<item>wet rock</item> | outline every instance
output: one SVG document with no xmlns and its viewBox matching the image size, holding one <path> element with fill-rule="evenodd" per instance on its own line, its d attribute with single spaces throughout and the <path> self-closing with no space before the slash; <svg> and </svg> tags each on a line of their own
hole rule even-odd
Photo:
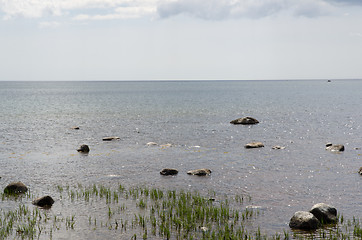
<svg viewBox="0 0 362 240">
<path fill-rule="evenodd" d="M 362 174 L 362 168 L 361 166 L 358 172 L 361 176 Z M 0 178 L 1 178 L 1 177 L 0 176 Z"/>
<path fill-rule="evenodd" d="M 150 146 L 156 146 L 159 145 L 155 142 L 149 142 L 145 145 Z"/>
<path fill-rule="evenodd" d="M 319 221 L 312 213 L 304 211 L 297 211 L 290 220 L 289 224 L 290 228 L 295 229 L 309 230 L 313 230 L 317 229 L 320 225 L 320 223 Z"/>
<path fill-rule="evenodd" d="M 41 197 L 36 199 L 32 201 L 32 205 L 33 204 L 40 207 L 48 207 L 50 208 L 54 203 L 55 202 L 52 197 L 48 196 L 43 196 L 45 197 Z"/>
<path fill-rule="evenodd" d="M 250 117 L 243 117 L 245 118 L 240 118 L 233 120 L 229 123 L 234 124 L 250 125 L 259 123 L 259 121 L 254 118 Z"/>
<path fill-rule="evenodd" d="M 336 223 L 337 221 L 337 211 L 334 207 L 324 203 L 317 203 L 319 204 L 315 204 L 310 211 L 320 222 L 324 224 L 325 223 L 327 224 L 332 223 Z"/>
<path fill-rule="evenodd" d="M 119 140 L 120 140 L 120 138 L 115 136 L 111 136 L 113 137 L 106 137 L 101 140 L 105 141 Z"/>
<path fill-rule="evenodd" d="M 275 146 L 273 146 L 272 149 L 285 149 L 285 147 L 277 145 Z"/>
<path fill-rule="evenodd" d="M 202 168 L 204 169 L 201 169 L 191 170 L 186 173 L 190 175 L 204 176 L 209 175 L 211 174 L 211 170 L 209 169 L 208 169 Z"/>
<path fill-rule="evenodd" d="M 78 152 L 87 153 L 90 151 L 89 146 L 84 144 L 85 145 L 82 145 L 78 148 L 80 149 L 77 149 Z"/>
<path fill-rule="evenodd" d="M 252 142 L 247 144 L 243 147 L 248 148 L 259 148 L 264 147 L 263 143 L 259 142 Z"/>
<path fill-rule="evenodd" d="M 326 146 L 326 150 L 332 151 L 335 152 L 339 152 L 344 151 L 345 148 L 343 147 L 345 146 L 340 144 L 334 145 L 331 143 L 327 143 Z"/>
<path fill-rule="evenodd" d="M 23 193 L 27 192 L 28 188 L 21 182 L 15 182 L 11 183 L 5 187 L 4 192 L 6 194 L 16 194 Z"/>
<path fill-rule="evenodd" d="M 165 168 L 166 169 L 162 169 L 160 172 L 161 175 L 165 175 L 166 176 L 170 175 L 174 175 L 178 174 L 178 170 L 177 169 Z"/>
</svg>

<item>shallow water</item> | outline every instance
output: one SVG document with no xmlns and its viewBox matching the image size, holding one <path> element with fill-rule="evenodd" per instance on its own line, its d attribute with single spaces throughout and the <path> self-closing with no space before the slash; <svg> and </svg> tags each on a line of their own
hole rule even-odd
<svg viewBox="0 0 362 240">
<path fill-rule="evenodd" d="M 126 186 L 147 186 L 168 189 L 198 190 L 206 193 L 209 189 L 221 195 L 249 194 L 253 205 L 261 206 L 261 215 L 253 222 L 265 232 L 272 233 L 289 229 L 287 223 L 295 211 L 308 210 L 316 203 L 324 202 L 335 206 L 345 218 L 362 217 L 361 200 L 361 177 L 357 172 L 361 165 L 361 137 L 362 111 L 360 105 L 362 101 L 362 81 L 254 81 L 199 81 L 195 82 L 0 82 L 0 177 L 0 185 L 2 189 L 11 181 L 23 181 L 36 196 L 46 194 L 57 196 L 56 185 L 91 185 L 95 183 L 116 186 L 120 183 Z M 257 125 L 250 126 L 230 125 L 230 121 L 243 116 L 253 116 L 261 122 Z M 62 214 L 66 211 L 81 213 L 86 207 L 62 206 L 62 200 L 57 200 L 51 211 Z M 98 237 L 81 231 L 63 232 L 57 239 Z M 213 171 L 210 177 L 196 177 L 187 175 L 186 171 L 198 168 L 209 168 Z M 324 150 L 327 142 L 346 145 L 344 153 L 334 153 Z M 176 168 L 180 171 L 176 177 L 163 177 L 158 172 L 165 167 Z M 260 149 L 245 149 L 243 145 L 252 141 L 262 141 L 266 147 Z M 88 144 L 91 150 L 88 155 L 80 154 L 75 150 L 82 144 Z M 161 144 L 172 143 L 173 147 L 145 146 L 150 141 Z M 119 136 L 119 141 L 103 142 L 102 137 Z M 1 201 L 0 208 L 10 208 L 13 203 L 9 201 Z M 284 150 L 271 150 L 274 145 L 286 146 Z M 72 126 L 79 126 L 80 130 L 73 130 Z M 105 230 L 100 235 L 111 234 Z M 91 210 L 97 213 L 97 206 Z"/>
</svg>

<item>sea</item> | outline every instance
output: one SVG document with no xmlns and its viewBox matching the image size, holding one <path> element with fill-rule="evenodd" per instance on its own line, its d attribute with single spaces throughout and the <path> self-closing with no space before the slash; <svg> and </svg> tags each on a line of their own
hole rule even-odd
<svg viewBox="0 0 362 240">
<path fill-rule="evenodd" d="M 212 191 L 218 196 L 250 196 L 250 206 L 259 209 L 259 216 L 252 222 L 264 233 L 271 234 L 289 229 L 289 220 L 296 211 L 309 211 L 314 204 L 322 202 L 334 206 L 345 219 L 362 216 L 362 176 L 357 173 L 362 164 L 362 80 L 285 80 L 281 81 L 79 81 L 50 82 L 4 81 L 0 83 L 0 191 L 11 182 L 23 181 L 35 196 L 51 195 L 56 199 L 51 211 L 58 215 L 64 215 L 66 211 L 85 215 L 86 207 L 63 205 L 56 186 L 92 185 L 119 186 L 134 187 L 141 186 L 201 192 L 207 194 Z M 53 239 L 102 239 L 98 236 L 110 239 L 114 237 L 108 230 L 100 230 L 99 236 L 81 230 L 65 231 Z M 255 125 L 232 125 L 229 121 L 246 116 L 256 118 L 260 123 Z M 187 175 L 187 171 L 206 167 L 212 171 L 210 176 L 201 177 Z M 345 152 L 329 152 L 324 147 L 329 143 L 345 145 Z M 159 171 L 164 168 L 175 168 L 180 172 L 175 176 L 162 176 Z M 255 141 L 263 142 L 264 148 L 246 149 L 243 145 Z M 4 199 L 0 203 L 0 209 L 8 209 L 19 203 Z M 90 154 L 81 154 L 76 151 L 82 143 L 90 147 Z M 103 137 L 120 137 L 113 141 L 103 141 Z M 285 149 L 271 149 L 277 145 Z M 149 146 L 149 141 L 159 144 Z"/>
</svg>

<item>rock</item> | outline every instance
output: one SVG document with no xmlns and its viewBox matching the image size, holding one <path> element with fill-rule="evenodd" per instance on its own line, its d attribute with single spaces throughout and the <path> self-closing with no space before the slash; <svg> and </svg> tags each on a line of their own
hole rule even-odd
<svg viewBox="0 0 362 240">
<path fill-rule="evenodd" d="M 78 148 L 80 149 L 77 149 L 78 152 L 87 153 L 90 151 L 89 146 L 84 144 L 85 145 L 82 145 Z"/>
<path fill-rule="evenodd" d="M 362 168 L 361 166 L 358 173 L 361 175 L 362 175 Z"/>
<path fill-rule="evenodd" d="M 259 142 L 252 142 L 247 144 L 243 147 L 248 148 L 259 148 L 264 147 L 263 143 Z"/>
<path fill-rule="evenodd" d="M 203 176 L 212 174 L 211 173 L 211 171 L 212 170 L 208 169 L 202 168 L 204 169 L 200 169 L 192 170 L 188 171 L 187 174 L 192 175 Z"/>
<path fill-rule="evenodd" d="M 326 146 L 326 150 L 332 151 L 335 152 L 339 152 L 344 151 L 344 145 L 339 144 L 335 145 L 334 145 L 331 143 L 327 143 Z"/>
<path fill-rule="evenodd" d="M 273 146 L 272 149 L 284 149 L 286 148 L 278 145 L 275 146 Z"/>
<path fill-rule="evenodd" d="M 159 146 L 163 148 L 169 147 L 172 147 L 173 145 L 169 143 L 165 144 Z"/>
<path fill-rule="evenodd" d="M 297 211 L 290 220 L 289 224 L 290 228 L 295 229 L 309 230 L 313 230 L 317 229 L 320 225 L 320 223 L 319 221 L 312 213 L 304 211 Z"/>
<path fill-rule="evenodd" d="M 165 168 L 166 169 L 162 169 L 160 172 L 161 175 L 165 175 L 166 176 L 170 175 L 174 175 L 178 174 L 178 170 L 176 169 Z"/>
<path fill-rule="evenodd" d="M 55 201 L 54 201 L 52 197 L 48 196 L 43 196 L 45 197 L 41 197 L 32 201 L 33 204 L 38 206 L 41 207 L 51 207 Z"/>
<path fill-rule="evenodd" d="M 113 136 L 111 137 L 106 137 L 101 140 L 105 141 L 119 140 L 121 139 L 118 137 Z"/>
<path fill-rule="evenodd" d="M 317 203 L 319 204 L 315 204 L 310 211 L 322 224 L 327 223 L 325 224 L 332 223 L 336 223 L 337 221 L 337 212 L 336 208 L 333 207 L 324 203 Z"/>
<path fill-rule="evenodd" d="M 149 142 L 145 145 L 150 146 L 156 146 L 159 145 L 155 142 Z"/>
<path fill-rule="evenodd" d="M 78 130 L 81 129 L 77 126 L 71 128 L 74 130 Z"/>
<path fill-rule="evenodd" d="M 6 194 L 16 194 L 23 193 L 27 192 L 28 188 L 21 182 L 15 182 L 11 183 L 5 187 L 4 192 Z"/>
<path fill-rule="evenodd" d="M 254 118 L 250 117 L 246 117 L 242 118 L 236 119 L 230 122 L 232 124 L 238 124 L 247 125 L 256 124 L 260 122 Z"/>
</svg>

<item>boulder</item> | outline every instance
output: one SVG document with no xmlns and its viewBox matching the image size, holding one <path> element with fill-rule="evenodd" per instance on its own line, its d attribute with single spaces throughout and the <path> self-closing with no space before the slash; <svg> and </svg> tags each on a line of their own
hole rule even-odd
<svg viewBox="0 0 362 240">
<path fill-rule="evenodd" d="M 331 143 L 327 143 L 326 146 L 326 150 L 332 151 L 335 152 L 339 152 L 344 151 L 344 145 L 339 144 L 335 145 L 334 145 Z"/>
<path fill-rule="evenodd" d="M 105 137 L 101 140 L 106 141 L 119 140 L 121 139 L 118 137 L 113 136 L 111 137 Z"/>
<path fill-rule="evenodd" d="M 248 148 L 259 148 L 264 147 L 263 143 L 259 142 L 252 142 L 247 144 L 243 147 Z"/>
<path fill-rule="evenodd" d="M 166 176 L 170 175 L 174 175 L 178 174 L 178 170 L 177 169 L 165 168 L 166 169 L 162 169 L 160 172 L 161 175 L 165 175 Z"/>
<path fill-rule="evenodd" d="M 174 146 L 172 144 L 168 143 L 166 144 L 160 145 L 160 147 L 165 148 Z"/>
<path fill-rule="evenodd" d="M 324 203 L 317 203 L 319 204 L 315 204 L 310 211 L 322 224 L 336 223 L 337 221 L 337 212 L 336 208 L 333 207 Z"/>
<path fill-rule="evenodd" d="M 312 213 L 304 211 L 297 211 L 290 220 L 289 224 L 290 228 L 295 229 L 309 230 L 313 230 L 317 229 L 320 225 L 320 223 L 319 221 Z"/>
<path fill-rule="evenodd" d="M 256 124 L 260 122 L 254 118 L 250 117 L 245 117 L 243 118 L 239 118 L 231 121 L 230 123 L 233 124 L 238 124 L 247 125 Z"/>
<path fill-rule="evenodd" d="M 23 193 L 27 192 L 28 188 L 21 182 L 15 182 L 11 183 L 5 187 L 4 192 L 6 194 L 16 194 Z"/>
<path fill-rule="evenodd" d="M 89 146 L 84 144 L 85 145 L 82 145 L 78 148 L 80 149 L 77 149 L 78 152 L 87 153 L 90 151 Z"/>
<path fill-rule="evenodd" d="M 32 205 L 33 204 L 40 207 L 48 207 L 50 208 L 53 204 L 55 202 L 52 197 L 48 196 L 43 196 L 45 197 L 41 197 L 36 199 L 32 201 Z"/>
<path fill-rule="evenodd" d="M 204 176 L 209 175 L 211 174 L 211 170 L 209 169 L 208 169 L 202 168 L 204 169 L 201 169 L 191 170 L 186 173 L 190 175 Z"/>
</svg>

